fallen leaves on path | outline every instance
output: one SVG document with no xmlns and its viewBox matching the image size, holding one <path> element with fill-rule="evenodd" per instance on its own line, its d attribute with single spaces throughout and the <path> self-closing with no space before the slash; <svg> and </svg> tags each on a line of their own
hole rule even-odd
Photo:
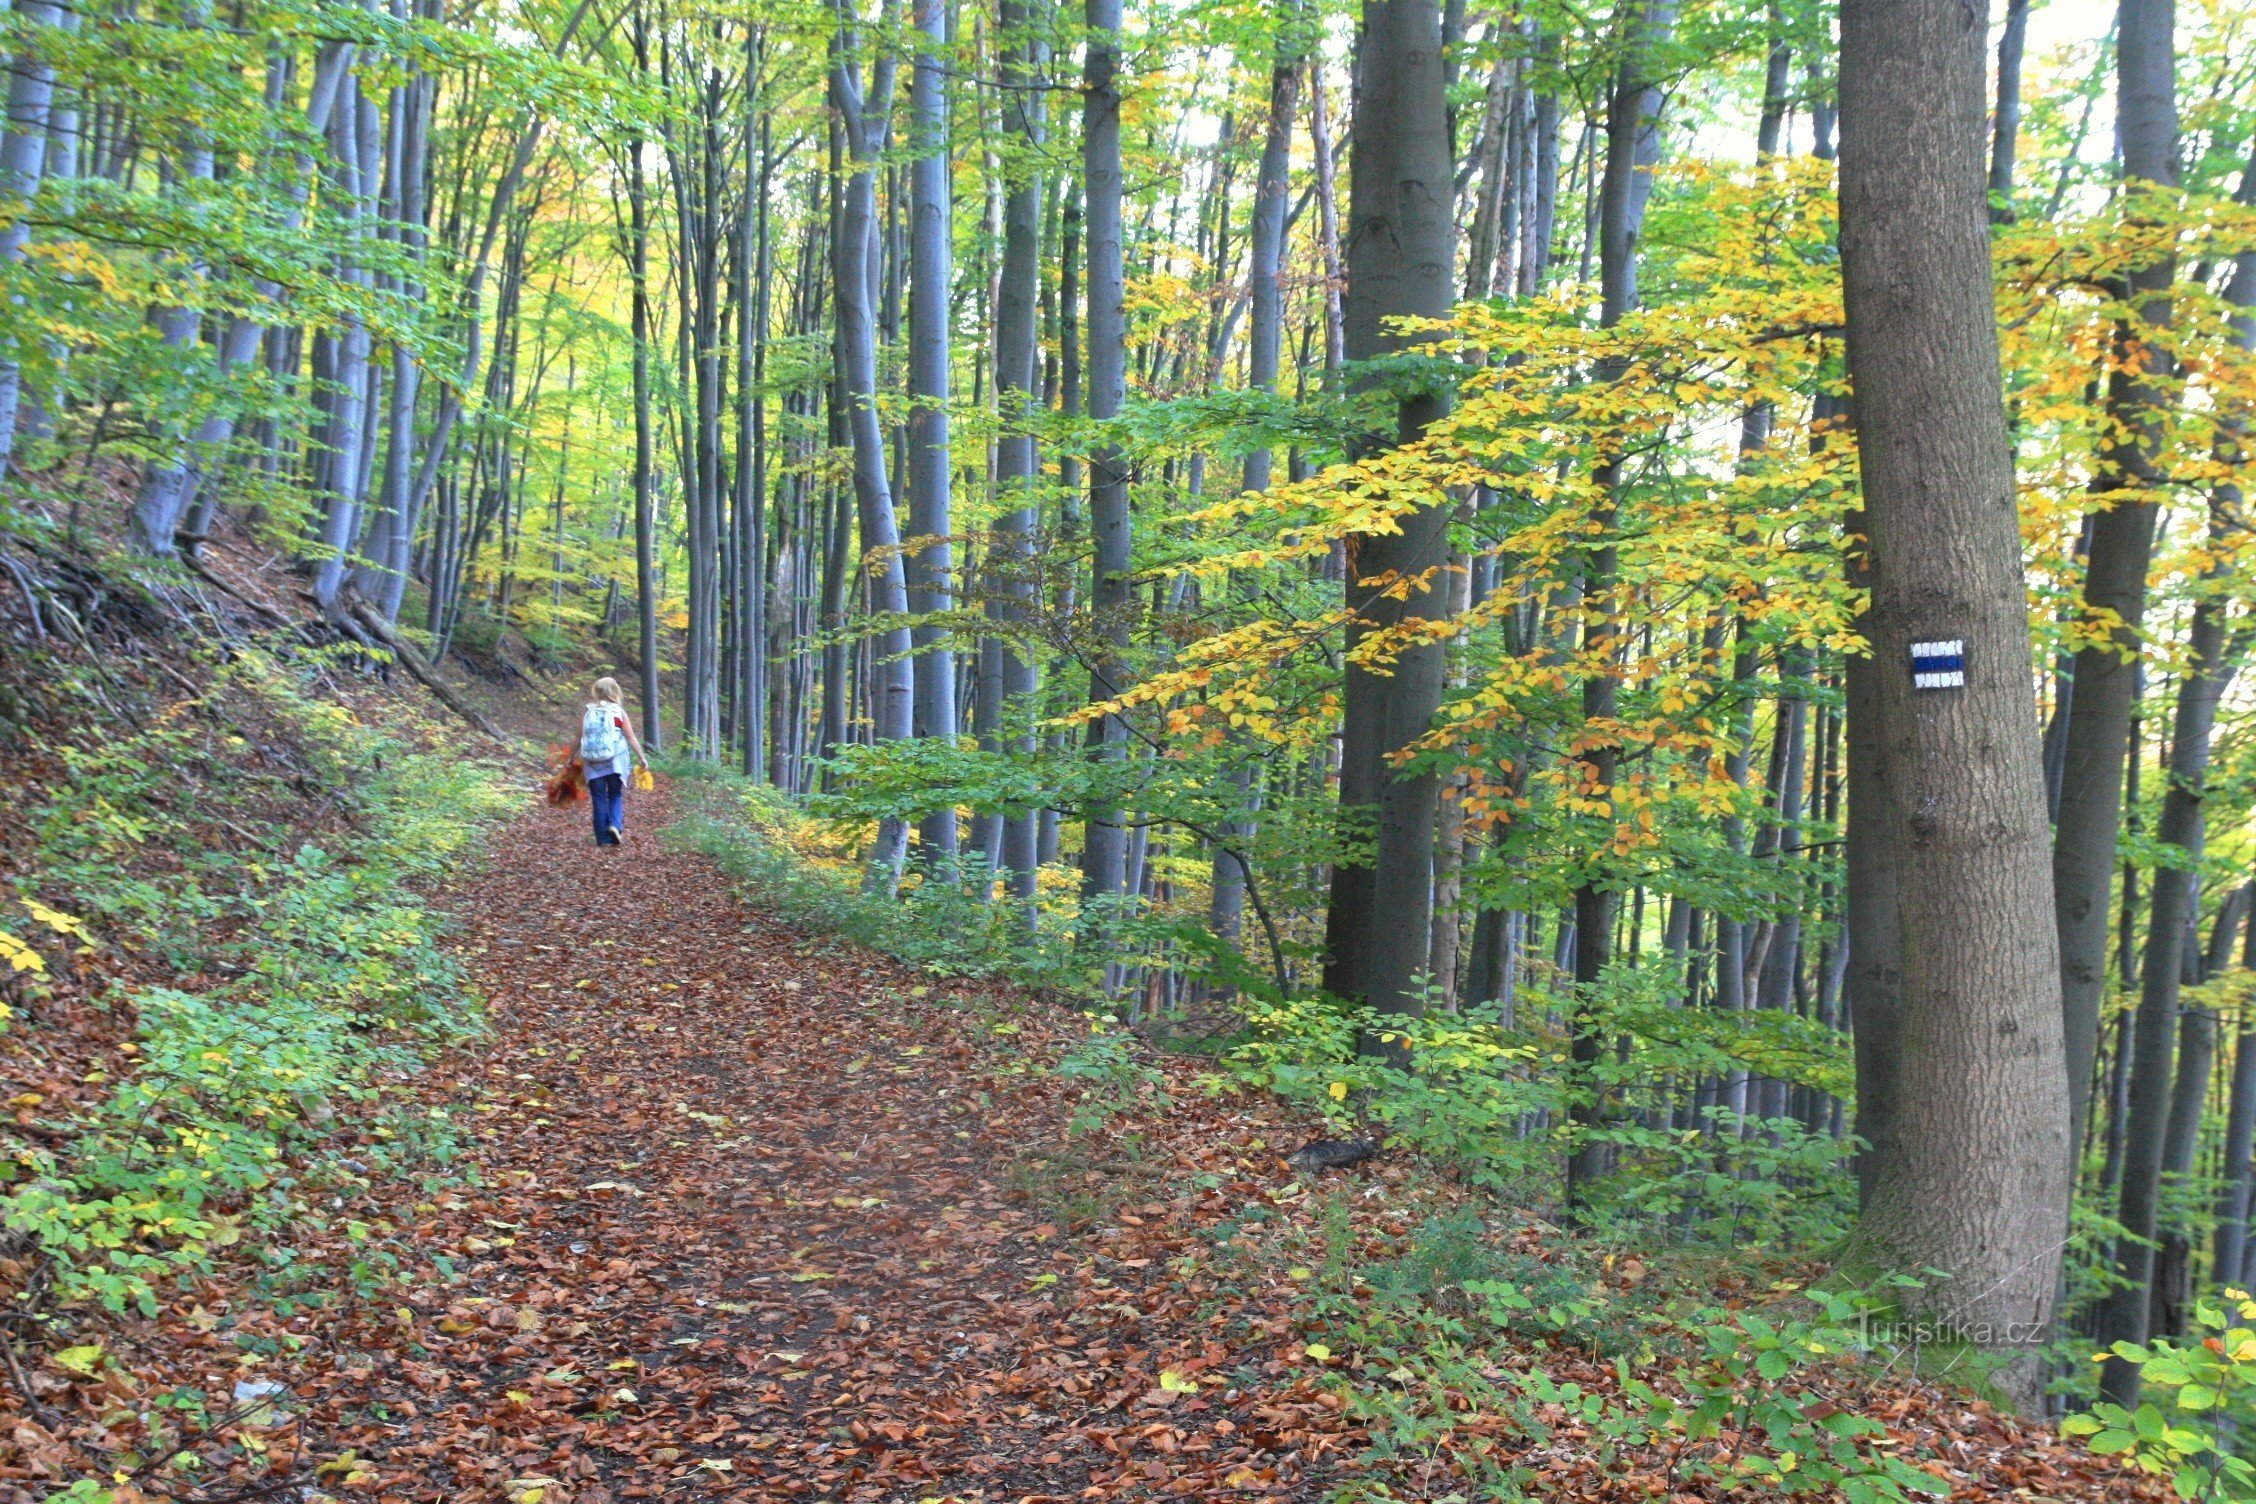
<svg viewBox="0 0 2256 1504">
<path fill-rule="evenodd" d="M 666 814 L 664 796 L 639 801 L 632 845 L 598 852 L 570 811 L 529 818 L 502 837 L 491 865 L 455 897 L 468 922 L 462 941 L 494 1015 L 490 1048 L 451 1077 L 480 1127 L 475 1160 L 484 1185 L 403 1210 L 395 1245 L 419 1258 L 414 1298 L 322 1334 L 331 1358 L 298 1387 L 309 1435 L 337 1482 L 384 1499 L 584 1501 L 687 1497 L 864 1499 L 1305 1496 L 1354 1439 L 1339 1401 L 1302 1372 L 1290 1319 L 1166 1277 L 1195 1227 L 1279 1189 L 1274 1123 L 1180 1106 L 1157 1162 L 1080 1173 L 1138 1189 L 1104 1224 L 1073 1233 L 1011 1182 L 1063 1154 L 1069 1104 L 1056 1080 L 1028 1063 L 1055 1053 L 1068 1021 L 998 995 L 944 993 L 883 959 L 760 923 L 701 859 L 664 850 L 647 833 Z"/>
<path fill-rule="evenodd" d="M 334 1196 L 336 1245 L 295 1251 L 333 1299 L 276 1309 L 275 1249 L 261 1296 L 248 1258 L 153 1322 L 118 1322 L 80 1372 L 48 1363 L 32 1384 L 59 1407 L 53 1431 L 17 1423 L 18 1466 L 0 1453 L 0 1500 L 41 1498 L 3 1480 L 70 1481 L 60 1456 L 114 1455 L 139 1476 L 116 1499 L 366 1498 L 382 1504 L 603 1504 L 638 1499 L 917 1501 L 1316 1499 L 1361 1470 L 1364 1434 L 1336 1377 L 1358 1359 L 1304 1340 L 1298 1269 L 1278 1249 L 1315 1246 L 1313 1196 L 1281 1158 L 1308 1130 L 1267 1098 L 1194 1089 L 1195 1063 L 1170 1061 L 1171 1100 L 1081 1141 L 1067 1133 L 1076 1091 L 1048 1066 L 1087 1035 L 1084 1020 L 992 987 L 937 980 L 742 908 L 710 865 L 653 839 L 673 799 L 667 787 L 634 803 L 629 845 L 598 850 L 577 810 L 538 809 L 499 836 L 489 862 L 445 897 L 494 1026 L 478 1048 L 448 1056 L 415 1088 L 465 1126 L 454 1179 Z M 2135 1498 L 2115 1468 L 2044 1433 L 1925 1385 L 1852 1396 L 1966 1500 Z M 1651 1467 L 1593 1465 L 1597 1439 L 1562 1413 L 1538 1444 L 1501 1416 L 1462 1414 L 1458 1428 L 1390 1469 L 1396 1498 L 1439 1499 L 1458 1493 L 1468 1452 L 1511 1458 L 1543 1500 L 1695 1502 L 1722 1497 L 1655 1452 Z M 1406 1237 L 1441 1189 L 1390 1156 L 1337 1183 L 1366 1252 Z M 150 1397 L 181 1384 L 211 1395 L 213 1416 L 187 1428 L 198 1467 L 163 1461 L 169 1434 Z M 1509 1355 L 1601 1393 L 1616 1383 L 1609 1363 L 1568 1349 Z M 1263 1223 L 1247 1254 L 1216 1256 L 1251 1214 Z M 1558 1235 L 1530 1223 L 1527 1248 Z M 338 1288 L 357 1261 L 361 1294 Z"/>
</svg>

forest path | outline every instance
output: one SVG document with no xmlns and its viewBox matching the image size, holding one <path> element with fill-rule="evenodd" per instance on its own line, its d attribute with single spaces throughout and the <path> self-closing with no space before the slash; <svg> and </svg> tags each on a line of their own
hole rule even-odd
<svg viewBox="0 0 2256 1504">
<path fill-rule="evenodd" d="M 1076 1233 L 1011 1185 L 1065 1151 L 1069 1095 L 1036 1061 L 1067 1025 L 1038 1007 L 941 987 L 875 955 L 783 927 L 740 905 L 711 863 L 658 840 L 677 793 L 665 784 L 630 801 L 630 845 L 594 849 L 583 806 L 527 816 L 497 836 L 490 861 L 451 895 L 470 972 L 489 998 L 494 1033 L 434 1083 L 474 1099 L 476 1188 L 444 1192 L 408 1213 L 428 1285 L 338 1340 L 322 1449 L 362 1437 L 345 1481 L 382 1499 L 587 1504 L 623 1499 L 1058 1500 L 1073 1498 L 1311 1498 L 1348 1425 L 1299 1364 L 1283 1301 L 1168 1278 L 1199 1228 L 1289 1187 L 1274 1156 L 1284 1124 L 1179 1099 L 1164 1156 L 1106 1187 L 1100 1219 Z"/>
</svg>

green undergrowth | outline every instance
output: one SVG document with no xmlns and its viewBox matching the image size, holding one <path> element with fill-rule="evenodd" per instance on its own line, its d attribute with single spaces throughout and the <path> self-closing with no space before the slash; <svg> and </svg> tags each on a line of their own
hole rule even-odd
<svg viewBox="0 0 2256 1504">
<path fill-rule="evenodd" d="M 511 794 L 493 766 L 422 748 L 307 693 L 294 670 L 254 652 L 211 665 L 207 688 L 136 725 L 102 721 L 58 753 L 64 767 L 27 818 L 33 846 L 12 877 L 18 896 L 79 917 L 91 945 L 118 952 L 114 973 L 141 980 L 96 985 L 83 1003 L 97 1012 L 131 1010 L 131 1039 L 91 1077 L 107 1091 L 57 1141 L 24 1143 L 4 1165 L 0 1215 L 19 1243 L 46 1255 L 60 1302 L 155 1314 L 169 1286 L 188 1287 L 218 1249 L 243 1241 L 259 1248 L 269 1290 L 282 1299 L 316 1283 L 296 1248 L 324 1195 L 445 1161 L 451 1150 L 446 1122 L 407 1102 L 402 1088 L 432 1051 L 480 1028 L 480 1010 L 421 890 L 460 863 Z M 35 998 L 10 1027 L 31 1032 L 46 1025 Z"/>
<path fill-rule="evenodd" d="M 1853 1218 L 1854 1188 L 1848 1162 L 1858 1143 L 1792 1117 L 1741 1116 L 1718 1104 L 1699 1111 L 1639 1109 L 1626 1093 L 1661 1082 L 1716 1080 L 1735 1072 L 1846 1091 L 1837 1043 L 1818 1050 L 1809 1022 L 1784 1014 L 1718 1015 L 1671 1005 L 1654 995 L 1655 969 L 1626 967 L 1611 973 L 1596 1003 L 1621 1051 L 1600 1063 L 1595 1082 L 1563 1074 L 1572 1001 L 1539 979 L 1520 987 L 1515 1008 L 1487 1002 L 1452 1011 L 1433 998 L 1423 1016 L 1385 1015 L 1322 995 L 1248 1001 L 1246 1034 L 1223 1062 L 1232 1077 L 1329 1117 L 1339 1132 L 1383 1137 L 1390 1146 L 1415 1149 L 1505 1205 L 1550 1212 L 1558 1200 L 1560 1168 L 1577 1147 L 1595 1138 L 1608 1154 L 1609 1171 L 1590 1192 L 1584 1219 L 1624 1245 L 1805 1253 L 1839 1243 Z M 1598 1093 L 1607 1106 L 1598 1127 L 1580 1125 L 1573 1110 Z M 1385 1055 L 1362 1047 L 1370 1037 L 1395 1047 Z"/>
<path fill-rule="evenodd" d="M 981 902 L 974 883 L 932 880 L 912 869 L 897 899 L 866 891 L 850 838 L 835 824 L 809 816 L 778 791 L 708 764 L 683 760 L 666 765 L 688 797 L 686 811 L 665 830 L 666 841 L 704 855 L 751 899 L 794 926 L 863 946 L 939 976 L 993 977 L 1076 1004 L 1093 1005 L 1101 1000 L 1099 956 L 1122 954 L 1119 945 L 1079 945 L 1071 898 L 1047 889 L 1031 910 L 1011 902 Z"/>
<path fill-rule="evenodd" d="M 1571 1448 L 1588 1474 L 1620 1481 L 1718 1490 L 1732 1499 L 1835 1498 L 1853 1504 L 1899 1504 L 1949 1493 L 1949 1486 L 1856 1407 L 1857 1394 L 1906 1357 L 1871 1340 L 1871 1314 L 1886 1303 L 1868 1293 L 1821 1290 L 1781 1276 L 1724 1297 L 1704 1287 L 1696 1267 L 1671 1268 L 1500 1231 L 1469 1206 L 1437 1211 L 1381 1248 L 1357 1233 L 1351 1200 L 1340 1194 L 1323 1201 L 1312 1224 L 1278 1242 L 1255 1216 L 1216 1228 L 1209 1267 L 1224 1286 L 1284 1259 L 1299 1287 L 1304 1360 L 1337 1390 L 1372 1438 L 1353 1479 L 1333 1493 L 1337 1504 L 1430 1497 L 1519 1503 L 1549 1497 L 1530 1461 Z M 1429 1493 L 1437 1474 L 1451 1479 L 1447 1495 Z"/>
<path fill-rule="evenodd" d="M 1904 1504 L 1950 1491 L 1855 1406 L 1859 1392 L 1922 1361 L 1873 1337 L 1900 1292 L 1822 1288 L 1796 1276 L 1800 1255 L 1840 1238 L 1852 1194 L 1843 1162 L 1855 1145 L 1790 1118 L 1742 1119 L 1717 1109 L 1685 1127 L 1618 1110 L 1602 1132 L 1616 1163 L 1596 1217 L 1603 1239 L 1513 1238 L 1495 1219 L 1523 1227 L 1569 1143 L 1563 1126 L 1575 1097 L 1542 1068 L 1564 1048 L 1540 985 L 1529 986 L 1517 1021 L 1492 1009 L 1380 1020 L 1322 997 L 1245 996 L 1246 1027 L 1204 1080 L 1269 1091 L 1329 1115 L 1337 1131 L 1374 1133 L 1452 1173 L 1462 1196 L 1383 1248 L 1357 1232 L 1355 1203 L 1336 1195 L 1299 1231 L 1259 1201 L 1215 1229 L 1200 1263 L 1221 1289 L 1265 1287 L 1282 1265 L 1298 1289 L 1304 1353 L 1366 1425 L 1372 1439 L 1339 1503 L 1428 1497 L 1437 1466 L 1450 1470 L 1456 1501 L 1541 1499 L 1543 1480 L 1515 1458 L 1570 1445 L 1604 1476 L 1718 1490 L 1736 1499 L 1833 1498 L 1852 1504 Z M 871 948 L 940 974 L 997 976 L 1101 1011 L 1101 994 L 1058 913 L 984 904 L 958 884 L 912 883 L 900 901 L 864 893 L 850 840 L 772 791 L 702 765 L 676 764 L 686 807 L 665 839 L 709 858 L 750 897 L 795 926 Z M 1068 1227 L 1100 1221 L 1153 1185 L 1140 1134 L 1169 1110 L 1164 1084 L 1110 1018 L 1096 1019 L 1086 1040 L 1046 1067 L 1067 1086 L 1075 1109 L 1060 1142 L 1012 1167 L 1012 1186 Z M 1640 1070 L 1694 1079 L 1739 1070 L 1842 1089 L 1839 1050 L 1790 1019 L 1714 1024 L 1667 1005 L 1656 974 L 1624 970 L 1606 997 L 1610 1020 L 1640 1043 L 1640 1059 L 1585 1087 L 1619 1098 Z M 1383 1028 L 1409 1063 L 1359 1049 L 1359 1036 Z"/>
</svg>

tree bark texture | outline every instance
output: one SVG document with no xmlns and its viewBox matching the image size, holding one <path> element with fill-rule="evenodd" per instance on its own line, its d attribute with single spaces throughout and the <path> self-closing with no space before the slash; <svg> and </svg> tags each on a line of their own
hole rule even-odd
<svg viewBox="0 0 2256 1504">
<path fill-rule="evenodd" d="M 1347 541 L 1348 649 L 1339 802 L 1348 847 L 1333 863 L 1327 924 L 1326 990 L 1389 1014 L 1416 1013 L 1420 1003 L 1412 979 L 1428 962 L 1432 861 L 1438 779 L 1431 769 L 1397 772 L 1388 759 L 1426 732 L 1439 705 L 1444 667 L 1442 645 L 1424 642 L 1368 663 L 1357 652 L 1372 636 L 1411 618 L 1435 618 L 1444 608 L 1442 569 L 1448 558 L 1448 500 L 1438 497 L 1402 518 L 1396 533 L 1359 535 Z M 1343 350 L 1348 361 L 1366 360 L 1401 350 L 1405 340 L 1385 327 L 1391 317 L 1445 317 L 1454 300 L 1453 165 L 1445 101 L 1440 13 L 1433 0 L 1365 0 L 1356 63 Z M 1440 376 L 1404 388 L 1397 404 L 1395 442 L 1413 441 L 1445 408 L 1449 384 Z M 1387 598 L 1388 585 L 1408 578 L 1421 582 L 1400 599 Z"/>
<path fill-rule="evenodd" d="M 1888 1003 L 1896 1055 L 1886 1154 L 1875 1156 L 1855 1243 L 1862 1258 L 1889 1270 L 1947 1270 L 1906 1302 L 2008 1361 L 1999 1382 L 2025 1408 L 2042 1405 L 2038 1347 L 2050 1328 L 2071 1182 L 2056 947 L 2050 928 L 2043 785 L 2015 499 L 2002 396 L 1984 184 L 1985 18 L 1950 0 L 1850 0 L 1842 12 L 1841 234 L 1854 419 L 1860 438 L 1871 589 L 1869 674 L 1854 705 L 1880 743 L 1880 764 L 1859 788 L 1878 804 L 1867 832 L 1884 843 L 1894 872 L 1897 986 Z M 1916 689 L 1910 668 L 1913 642 L 1962 641 L 1964 687 Z"/>
</svg>

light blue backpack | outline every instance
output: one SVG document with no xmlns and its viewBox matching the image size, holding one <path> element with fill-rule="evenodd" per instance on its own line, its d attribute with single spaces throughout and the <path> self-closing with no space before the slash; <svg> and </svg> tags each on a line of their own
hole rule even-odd
<svg viewBox="0 0 2256 1504">
<path fill-rule="evenodd" d="M 579 753 L 583 764 L 590 766 L 606 762 L 618 763 L 626 753 L 625 737 L 614 722 L 620 708 L 606 701 L 588 704 L 584 713 Z M 616 771 L 625 772 L 624 767 L 617 767 Z"/>
</svg>

